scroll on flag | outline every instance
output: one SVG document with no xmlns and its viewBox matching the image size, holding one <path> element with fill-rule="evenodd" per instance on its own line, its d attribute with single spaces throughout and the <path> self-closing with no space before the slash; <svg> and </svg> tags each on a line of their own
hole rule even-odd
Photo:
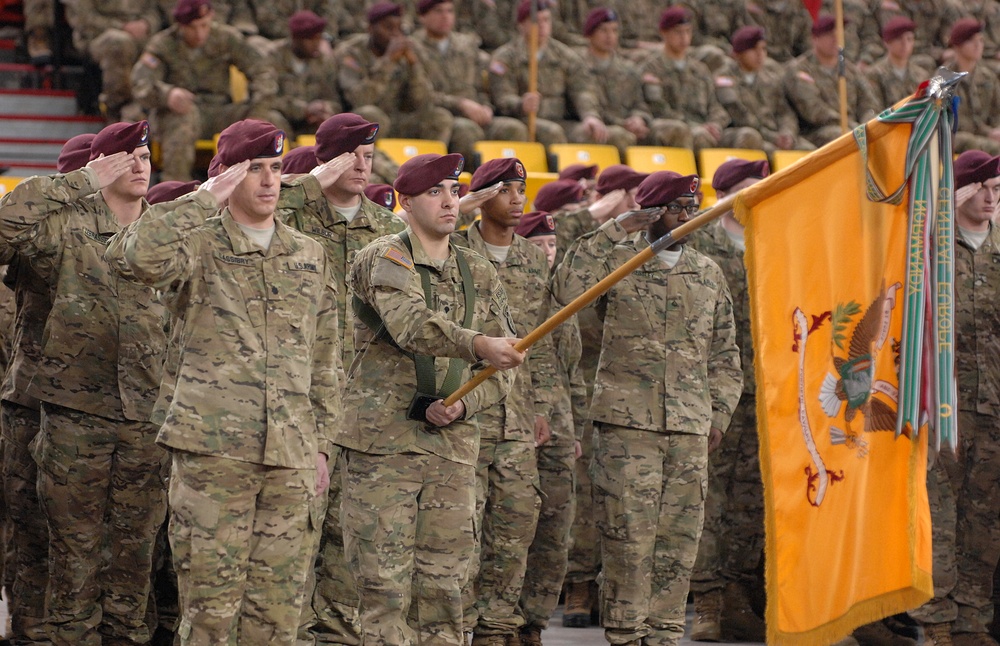
<svg viewBox="0 0 1000 646">
<path fill-rule="evenodd" d="M 755 352 L 761 463 L 765 489 L 767 620 L 768 644 L 830 644 L 849 634 L 855 627 L 920 605 L 932 596 L 931 526 L 925 483 L 929 436 L 954 444 L 954 366 L 951 342 L 952 258 L 951 89 L 957 78 L 943 79 L 940 74 L 911 98 L 790 167 L 741 192 L 734 205 L 736 216 L 746 227 L 746 261 Z"/>
</svg>

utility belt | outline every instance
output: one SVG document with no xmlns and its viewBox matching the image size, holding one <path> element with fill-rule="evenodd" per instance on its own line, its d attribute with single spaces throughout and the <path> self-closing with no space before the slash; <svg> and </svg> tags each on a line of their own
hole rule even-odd
<svg viewBox="0 0 1000 646">
<path fill-rule="evenodd" d="M 374 334 L 377 339 L 388 343 L 413 360 L 416 374 L 417 390 L 407 411 L 407 419 L 426 422 L 426 411 L 433 402 L 447 397 L 457 390 L 467 362 L 459 358 L 451 358 L 445 377 L 440 387 L 437 387 L 435 371 L 435 357 L 412 353 L 401 348 L 391 336 L 385 326 L 384 322 L 376 310 L 354 294 L 352 301 L 353 309 L 357 316 Z M 470 268 L 463 252 L 452 244 L 461 276 L 465 302 L 465 314 L 462 326 L 470 329 L 473 320 L 475 301 L 475 286 Z M 426 267 L 414 263 L 414 268 L 420 276 L 426 304 L 429 309 L 434 309 L 433 299 L 434 292 L 431 280 L 430 270 Z M 408 231 L 398 235 L 407 248 L 412 258 L 413 252 Z"/>
</svg>

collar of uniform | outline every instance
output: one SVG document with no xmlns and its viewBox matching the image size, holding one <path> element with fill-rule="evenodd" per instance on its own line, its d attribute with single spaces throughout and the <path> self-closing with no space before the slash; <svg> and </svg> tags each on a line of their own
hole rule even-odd
<svg viewBox="0 0 1000 646">
<path fill-rule="evenodd" d="M 237 255 L 247 255 L 255 253 L 264 253 L 265 257 L 271 257 L 288 253 L 294 253 L 302 247 L 292 236 L 289 228 L 275 218 L 275 233 L 270 246 L 265 252 L 246 236 L 232 218 L 231 212 L 227 207 L 222 214 L 222 224 L 229 238 L 233 253 Z"/>
<path fill-rule="evenodd" d="M 410 227 L 408 226 L 404 232 L 408 234 L 412 250 L 412 258 L 414 263 L 420 265 L 425 266 L 436 272 L 441 271 L 438 266 L 438 262 L 431 258 L 424 249 L 420 240 Z M 447 268 L 449 264 L 454 263 L 453 257 L 455 252 L 453 243 L 449 243 L 449 256 L 445 263 L 444 267 Z"/>
<path fill-rule="evenodd" d="M 95 194 L 94 203 L 97 208 L 97 215 L 96 219 L 97 229 L 96 233 L 104 235 L 112 235 L 117 233 L 123 228 L 117 220 L 115 215 L 107 204 L 102 193 L 99 191 Z M 145 212 L 150 206 L 143 197 L 142 201 L 141 212 Z"/>
<path fill-rule="evenodd" d="M 521 243 L 532 244 L 515 234 L 512 241 L 507 257 L 503 263 L 496 263 L 504 266 L 516 266 L 525 264 L 525 252 Z M 469 247 L 490 261 L 495 263 L 490 253 L 488 251 L 484 240 L 479 229 L 479 223 L 478 221 L 466 230 L 469 243 Z"/>
<path fill-rule="evenodd" d="M 374 204 L 366 196 L 362 195 L 362 201 L 359 211 L 351 222 L 347 222 L 346 218 L 339 212 L 333 204 L 326 200 L 326 216 L 323 220 L 323 223 L 326 228 L 332 230 L 339 226 L 345 226 L 350 229 L 366 228 L 374 232 L 375 228 L 369 217 L 369 210 Z"/>
<path fill-rule="evenodd" d="M 664 271 L 674 273 L 678 273 L 690 271 L 693 269 L 691 265 L 691 253 L 688 246 L 684 244 L 679 260 L 673 267 L 669 268 L 663 264 L 658 262 L 647 262 L 642 269 L 644 271 Z M 649 247 L 650 245 L 644 232 L 637 232 L 631 239 L 638 253 Z"/>
</svg>

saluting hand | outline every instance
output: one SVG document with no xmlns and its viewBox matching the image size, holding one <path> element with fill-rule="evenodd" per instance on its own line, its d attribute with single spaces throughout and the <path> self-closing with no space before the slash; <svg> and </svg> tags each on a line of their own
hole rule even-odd
<svg viewBox="0 0 1000 646">
<path fill-rule="evenodd" d="M 474 349 L 477 357 L 488 362 L 499 370 L 506 370 L 514 368 L 522 364 L 526 356 L 525 352 L 518 352 L 513 346 L 521 339 L 508 337 L 490 337 L 480 334 L 474 338 Z"/>
<path fill-rule="evenodd" d="M 954 195 L 954 206 L 956 209 L 961 206 L 977 193 L 982 188 L 982 183 L 978 182 L 974 182 L 955 190 Z"/>
<path fill-rule="evenodd" d="M 624 189 L 616 189 L 601 197 L 588 207 L 588 210 L 595 221 L 602 224 L 609 218 L 610 214 L 619 203 L 625 198 L 626 192 Z"/>
<path fill-rule="evenodd" d="M 468 214 L 474 211 L 487 201 L 498 195 L 504 183 L 499 181 L 497 184 L 485 187 L 476 191 L 468 193 L 460 199 L 459 206 L 460 213 L 464 214 Z"/>
<path fill-rule="evenodd" d="M 98 181 L 99 188 L 105 188 L 129 171 L 133 165 L 132 156 L 124 152 L 118 152 L 109 156 L 101 155 L 87 164 L 87 167 L 92 169 L 96 173 Z"/>
<path fill-rule="evenodd" d="M 616 219 L 620 226 L 628 233 L 634 233 L 638 231 L 644 230 L 651 224 L 660 219 L 663 209 L 658 207 L 653 208 L 629 211 L 618 216 Z"/>
<path fill-rule="evenodd" d="M 353 152 L 346 152 L 314 168 L 310 173 L 315 177 L 323 189 L 329 188 L 346 172 L 352 168 L 355 162 L 355 156 Z"/>
<path fill-rule="evenodd" d="M 250 160 L 246 160 L 229 167 L 224 171 L 215 177 L 211 178 L 201 186 L 201 189 L 208 190 L 216 199 L 219 204 L 224 203 L 230 196 L 234 190 L 242 181 L 246 177 L 248 169 L 250 165 Z"/>
</svg>

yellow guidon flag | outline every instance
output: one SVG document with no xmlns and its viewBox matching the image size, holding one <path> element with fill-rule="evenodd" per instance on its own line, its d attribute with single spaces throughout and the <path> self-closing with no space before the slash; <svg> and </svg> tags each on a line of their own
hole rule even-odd
<svg viewBox="0 0 1000 646">
<path fill-rule="evenodd" d="M 951 302 L 950 101 L 924 93 L 815 152 L 793 166 L 743 191 L 733 205 L 737 217 L 746 227 L 746 262 L 751 301 L 762 475 L 765 483 L 767 619 L 768 644 L 831 644 L 858 626 L 915 607 L 932 597 L 931 525 L 925 483 L 929 427 L 951 443 L 947 405 L 953 400 L 950 345 L 927 331 L 950 326 L 950 311 L 937 305 Z"/>
</svg>

